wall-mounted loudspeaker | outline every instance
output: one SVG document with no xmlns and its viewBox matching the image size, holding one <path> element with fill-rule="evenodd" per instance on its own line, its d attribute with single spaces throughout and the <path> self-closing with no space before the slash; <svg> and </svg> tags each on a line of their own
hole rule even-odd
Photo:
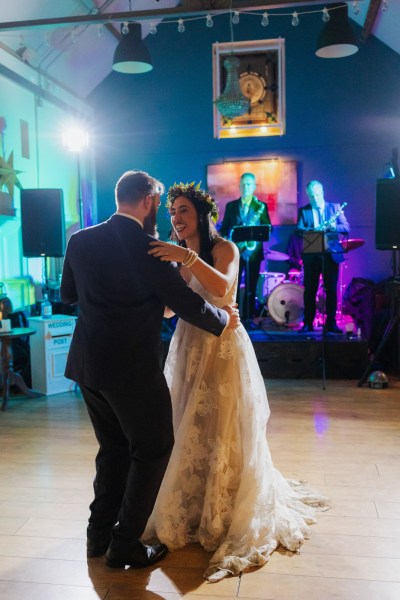
<svg viewBox="0 0 400 600">
<path fill-rule="evenodd" d="M 376 216 L 375 243 L 376 249 L 384 250 L 400 248 L 400 179 L 382 179 L 377 180 L 376 193 Z"/>
<path fill-rule="evenodd" d="M 40 256 L 61 257 L 65 255 L 65 227 L 63 201 L 63 193 L 62 189 L 23 189 L 21 192 L 21 217 L 22 233 L 23 255 L 26 257 L 36 257 Z"/>
</svg>

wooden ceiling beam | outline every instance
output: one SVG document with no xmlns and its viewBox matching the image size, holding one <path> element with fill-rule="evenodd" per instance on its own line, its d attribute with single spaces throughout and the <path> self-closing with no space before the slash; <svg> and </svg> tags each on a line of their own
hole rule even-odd
<svg viewBox="0 0 400 600">
<path fill-rule="evenodd" d="M 370 2 L 368 10 L 362 30 L 360 36 L 360 41 L 365 42 L 371 34 L 382 2 L 382 0 L 370 0 Z"/>
<path fill-rule="evenodd" d="M 229 12 L 229 9 L 213 10 L 183 9 L 176 8 L 170 8 L 134 11 L 128 11 L 116 13 L 102 13 L 30 20 L 25 20 L 6 22 L 0 22 L 0 31 L 19 30 L 29 28 L 48 28 L 57 26 L 99 24 L 109 25 L 113 29 L 111 23 L 115 21 L 121 22 L 132 20 L 169 19 L 174 19 L 212 14 L 213 15 Z M 287 7 L 297 8 L 299 6 L 321 5 L 321 0 L 275 0 L 265 2 L 265 0 L 232 0 L 232 10 L 248 11 L 268 10 Z M 322 0 L 325 5 L 331 4 L 338 0 Z"/>
</svg>

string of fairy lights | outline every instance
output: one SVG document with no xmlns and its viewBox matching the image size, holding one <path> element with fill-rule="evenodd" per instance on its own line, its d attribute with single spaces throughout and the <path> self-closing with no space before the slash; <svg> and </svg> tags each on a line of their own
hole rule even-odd
<svg viewBox="0 0 400 600">
<path fill-rule="evenodd" d="M 177 24 L 177 32 L 184 33 L 186 28 L 184 23 L 200 20 L 205 20 L 205 27 L 212 28 L 214 24 L 214 19 L 222 15 L 230 14 L 232 25 L 240 25 L 240 14 L 255 16 L 261 19 L 261 27 L 267 27 L 270 23 L 270 19 L 274 19 L 280 17 L 291 18 L 291 25 L 295 27 L 300 24 L 300 18 L 305 15 L 321 13 L 322 20 L 325 24 L 331 18 L 329 13 L 342 7 L 336 6 L 324 7 L 323 9 L 288 12 L 277 12 L 269 13 L 266 11 L 262 13 L 243 10 L 233 10 L 223 11 L 215 15 L 210 14 L 163 21 L 158 25 L 171 24 Z M 353 12 L 356 16 L 360 11 L 359 0 L 353 0 L 351 4 Z M 386 11 L 389 7 L 389 0 L 382 0 L 381 7 L 381 11 Z M 155 35 L 157 32 L 157 26 L 153 23 L 150 28 L 149 33 Z M 124 33 L 124 27 L 126 27 L 126 33 L 129 31 L 127 22 L 123 24 L 122 33 Z"/>
<path fill-rule="evenodd" d="M 328 22 L 331 18 L 330 13 L 342 6 L 331 6 L 327 5 L 323 9 L 309 10 L 296 10 L 292 12 L 255 12 L 243 10 L 231 10 L 221 11 L 215 14 L 210 14 L 174 19 L 168 19 L 155 23 L 150 23 L 149 33 L 156 36 L 159 26 L 170 25 L 176 24 L 178 33 L 184 33 L 189 22 L 204 20 L 206 28 L 212 28 L 214 25 L 214 20 L 220 17 L 228 14 L 232 25 L 239 25 L 241 15 L 248 15 L 259 18 L 261 27 L 268 27 L 271 20 L 278 18 L 290 18 L 292 27 L 299 26 L 303 17 L 307 15 L 320 13 L 323 23 Z M 355 16 L 360 13 L 360 4 L 359 0 L 352 0 L 349 4 Z M 72 43 L 75 44 L 79 42 L 79 31 L 74 27 L 70 34 Z M 380 10 L 385 11 L 389 9 L 390 0 L 382 0 Z M 122 34 L 127 34 L 129 31 L 129 22 L 127 21 L 122 24 Z M 104 25 L 100 23 L 97 26 L 97 34 L 100 38 L 104 32 Z M 50 37 L 47 31 L 45 37 L 45 45 L 50 47 Z M 24 46 L 24 36 L 19 34 L 20 46 Z"/>
</svg>

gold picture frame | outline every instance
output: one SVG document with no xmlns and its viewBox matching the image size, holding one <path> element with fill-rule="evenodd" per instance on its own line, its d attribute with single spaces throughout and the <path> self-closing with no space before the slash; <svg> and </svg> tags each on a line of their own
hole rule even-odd
<svg viewBox="0 0 400 600">
<path fill-rule="evenodd" d="M 278 39 L 225 43 L 215 43 L 212 48 L 213 60 L 214 138 L 225 138 L 252 137 L 281 135 L 285 134 L 285 42 L 283 38 Z M 249 98 L 250 108 L 244 115 L 230 119 L 222 117 L 218 112 L 215 101 L 224 91 L 226 83 L 226 70 L 224 66 L 224 61 L 227 56 L 232 54 L 239 59 L 239 83 L 242 93 Z"/>
</svg>

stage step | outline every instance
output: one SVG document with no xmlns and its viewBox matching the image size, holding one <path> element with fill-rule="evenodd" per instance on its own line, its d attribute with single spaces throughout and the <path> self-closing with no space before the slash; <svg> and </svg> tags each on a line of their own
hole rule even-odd
<svg viewBox="0 0 400 600">
<path fill-rule="evenodd" d="M 332 379 L 359 379 L 368 364 L 368 345 L 366 341 L 360 340 L 348 340 L 344 338 L 343 340 L 326 339 L 304 340 L 289 339 L 256 341 L 252 338 L 253 344 L 262 374 L 266 378 L 317 378 L 322 377 L 323 369 L 323 359 L 325 363 L 325 377 Z"/>
<path fill-rule="evenodd" d="M 325 357 L 325 377 L 331 379 L 359 379 L 368 365 L 368 345 L 366 340 L 336 336 L 326 336 L 324 340 L 323 335 L 313 334 L 306 336 L 295 331 L 275 332 L 270 333 L 260 330 L 250 330 L 248 333 L 253 344 L 260 368 L 264 378 L 317 378 L 322 377 L 323 357 Z M 171 333 L 162 332 L 164 360 L 167 355 Z"/>
</svg>

